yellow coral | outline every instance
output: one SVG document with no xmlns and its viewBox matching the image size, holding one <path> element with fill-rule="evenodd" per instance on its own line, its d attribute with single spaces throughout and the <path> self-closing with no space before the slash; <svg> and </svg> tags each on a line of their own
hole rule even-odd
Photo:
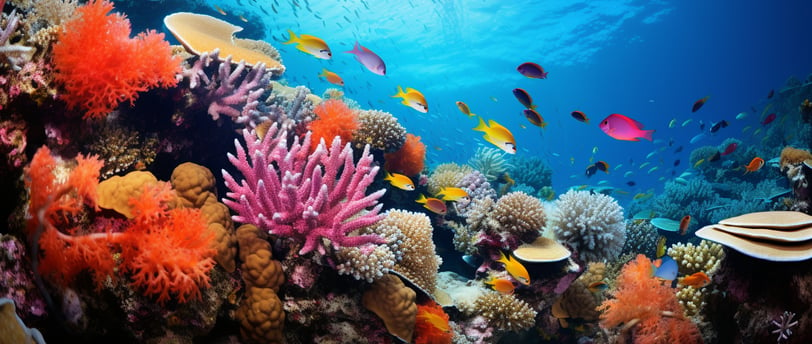
<svg viewBox="0 0 812 344">
<path fill-rule="evenodd" d="M 781 151 L 779 164 L 782 170 L 789 165 L 797 165 L 808 159 L 812 159 L 812 153 L 806 150 L 794 148 L 790 146 L 787 146 Z"/>
<path fill-rule="evenodd" d="M 170 181 L 173 187 L 182 199 L 183 206 L 198 208 L 202 207 L 208 197 L 214 196 L 216 199 L 215 178 L 211 171 L 207 168 L 193 163 L 188 162 L 179 165 L 174 169 Z"/>
<path fill-rule="evenodd" d="M 702 309 L 705 305 L 702 289 L 697 289 L 691 286 L 681 286 L 676 293 L 678 301 L 682 306 L 684 310 L 685 316 L 690 317 L 701 316 Z"/>
<path fill-rule="evenodd" d="M 466 175 L 473 172 L 473 168 L 467 165 L 459 165 L 455 163 L 445 163 L 437 166 L 429 176 L 428 181 L 428 190 L 430 194 L 435 194 L 439 193 L 440 189 L 444 187 L 457 187 Z"/>
<path fill-rule="evenodd" d="M 483 316 L 488 319 L 490 325 L 501 330 L 514 331 L 518 331 L 530 328 L 534 326 L 536 313 L 526 302 L 518 299 L 512 295 L 493 292 L 489 292 L 480 296 L 474 303 L 473 308 L 475 313 Z"/>
<path fill-rule="evenodd" d="M 389 332 L 407 342 L 411 342 L 413 335 L 417 311 L 417 306 L 415 302 L 416 294 L 413 290 L 409 288 L 397 277 L 393 275 L 386 275 L 373 283 L 370 289 L 365 292 L 362 299 L 363 306 L 377 315 L 383 320 L 386 327 Z"/>
<path fill-rule="evenodd" d="M 721 245 L 709 241 L 703 240 L 698 247 L 692 244 L 677 243 L 671 246 L 668 250 L 668 255 L 674 259 L 678 263 L 679 269 L 679 273 L 685 275 L 690 275 L 699 272 L 703 272 L 710 276 L 717 270 L 724 255 Z"/>
<path fill-rule="evenodd" d="M 241 266 L 243 278 L 246 284 L 246 293 L 236 313 L 236 317 L 240 325 L 241 336 L 244 340 L 254 343 L 283 343 L 283 328 L 285 316 L 281 301 L 276 294 L 284 280 L 281 264 L 273 259 L 269 242 L 263 237 L 263 233 L 254 225 L 244 224 L 237 229 L 237 238 L 240 248 L 240 257 L 243 262 Z"/>
<path fill-rule="evenodd" d="M 156 185 L 158 181 L 152 173 L 143 171 L 133 171 L 124 176 L 114 176 L 99 183 L 97 190 L 98 196 L 97 203 L 99 207 L 113 210 L 129 218 L 134 218 L 129 204 L 131 198 L 138 198 L 146 185 Z"/>
</svg>

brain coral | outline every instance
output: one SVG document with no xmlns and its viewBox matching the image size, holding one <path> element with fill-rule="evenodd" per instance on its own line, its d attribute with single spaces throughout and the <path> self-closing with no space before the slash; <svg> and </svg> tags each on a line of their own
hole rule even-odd
<svg viewBox="0 0 812 344">
<path fill-rule="evenodd" d="M 555 204 L 555 208 L 548 224 L 559 240 L 567 242 L 576 249 L 583 260 L 590 262 L 616 258 L 620 253 L 626 238 L 626 230 L 622 208 L 612 197 L 601 194 L 592 194 L 587 191 L 571 190 L 559 197 Z"/>
<path fill-rule="evenodd" d="M 57 42 L 53 46 L 52 60 L 56 71 L 55 78 L 66 90 L 61 96 L 70 108 L 80 108 L 86 111 L 84 118 L 103 118 L 122 101 L 134 102 L 139 93 L 155 87 L 170 87 L 177 84 L 176 74 L 181 70 L 181 59 L 172 55 L 170 47 L 163 34 L 152 31 L 140 34 L 135 38 L 129 38 L 131 32 L 130 23 L 123 14 L 108 14 L 113 8 L 112 2 L 95 0 L 79 7 L 74 17 L 63 24 L 63 29 L 59 34 Z"/>
<path fill-rule="evenodd" d="M 529 233 L 536 233 L 541 230 L 545 223 L 545 218 L 544 207 L 540 200 L 523 192 L 511 192 L 499 198 L 494 207 L 489 217 L 489 225 L 493 230 L 510 232 L 511 234 L 519 236 Z"/>
<path fill-rule="evenodd" d="M 360 127 L 354 134 L 353 144 L 357 148 L 362 149 L 365 144 L 369 144 L 373 148 L 389 153 L 396 151 L 402 147 L 406 139 L 406 131 L 404 127 L 400 125 L 395 117 L 391 113 L 375 110 L 361 110 L 358 115 Z"/>
</svg>

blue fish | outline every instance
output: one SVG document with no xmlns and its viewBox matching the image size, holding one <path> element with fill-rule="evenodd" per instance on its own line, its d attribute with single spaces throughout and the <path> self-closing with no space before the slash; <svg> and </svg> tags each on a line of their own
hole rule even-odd
<svg viewBox="0 0 812 344">
<path fill-rule="evenodd" d="M 677 262 L 667 255 L 662 257 L 660 266 L 656 268 L 654 276 L 662 279 L 670 281 L 675 279 L 677 275 L 678 271 L 678 266 Z"/>
</svg>

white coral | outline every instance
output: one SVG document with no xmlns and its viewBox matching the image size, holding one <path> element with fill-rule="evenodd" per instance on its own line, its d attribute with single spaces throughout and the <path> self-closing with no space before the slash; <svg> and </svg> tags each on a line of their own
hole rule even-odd
<svg viewBox="0 0 812 344">
<path fill-rule="evenodd" d="M 597 262 L 616 258 L 619 254 L 626 239 L 626 230 L 623 211 L 614 198 L 601 194 L 593 194 L 587 191 L 579 191 L 571 190 L 559 197 L 555 204 L 555 209 L 551 215 L 548 225 L 554 232 L 557 238 L 570 244 L 577 250 L 580 257 L 587 262 Z"/>
</svg>

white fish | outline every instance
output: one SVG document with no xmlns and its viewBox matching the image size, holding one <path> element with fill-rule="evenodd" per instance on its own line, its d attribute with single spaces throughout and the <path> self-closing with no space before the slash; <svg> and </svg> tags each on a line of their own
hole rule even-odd
<svg viewBox="0 0 812 344">
<path fill-rule="evenodd" d="M 747 113 L 746 112 L 742 112 L 738 114 L 737 114 L 735 118 L 738 120 L 739 120 L 743 119 L 747 117 Z"/>
<path fill-rule="evenodd" d="M 705 137 L 705 134 L 703 133 L 699 133 L 701 134 L 698 134 L 692 138 L 690 139 L 690 143 L 693 144 L 694 144 L 699 141 Z"/>
<path fill-rule="evenodd" d="M 679 184 L 684 185 L 688 185 L 688 181 L 685 179 L 680 177 L 676 177 L 674 181 Z"/>
<path fill-rule="evenodd" d="M 674 118 L 669 122 L 668 126 L 669 128 L 673 128 L 676 124 L 676 118 Z"/>
<path fill-rule="evenodd" d="M 647 153 L 646 159 L 649 159 L 659 152 L 655 151 L 657 150 L 653 151 L 648 154 Z"/>
<path fill-rule="evenodd" d="M 688 124 L 692 122 L 692 119 L 688 119 L 684 121 L 681 126 L 684 127 L 688 125 Z"/>
<path fill-rule="evenodd" d="M 655 166 L 653 167 L 650 169 L 649 169 L 647 173 L 649 174 L 659 169 L 659 166 Z"/>
<path fill-rule="evenodd" d="M 609 181 L 607 180 L 601 180 L 596 184 L 599 185 L 604 185 L 609 183 Z"/>
<path fill-rule="evenodd" d="M 615 170 L 617 170 L 623 166 L 623 164 L 619 164 L 615 166 L 614 169 Z"/>
<path fill-rule="evenodd" d="M 649 165 L 651 163 L 649 162 L 645 162 L 639 165 L 640 170 L 641 169 L 642 169 Z"/>
<path fill-rule="evenodd" d="M 632 175 L 633 175 L 633 171 L 628 171 L 624 173 L 624 177 L 627 178 Z"/>
</svg>

